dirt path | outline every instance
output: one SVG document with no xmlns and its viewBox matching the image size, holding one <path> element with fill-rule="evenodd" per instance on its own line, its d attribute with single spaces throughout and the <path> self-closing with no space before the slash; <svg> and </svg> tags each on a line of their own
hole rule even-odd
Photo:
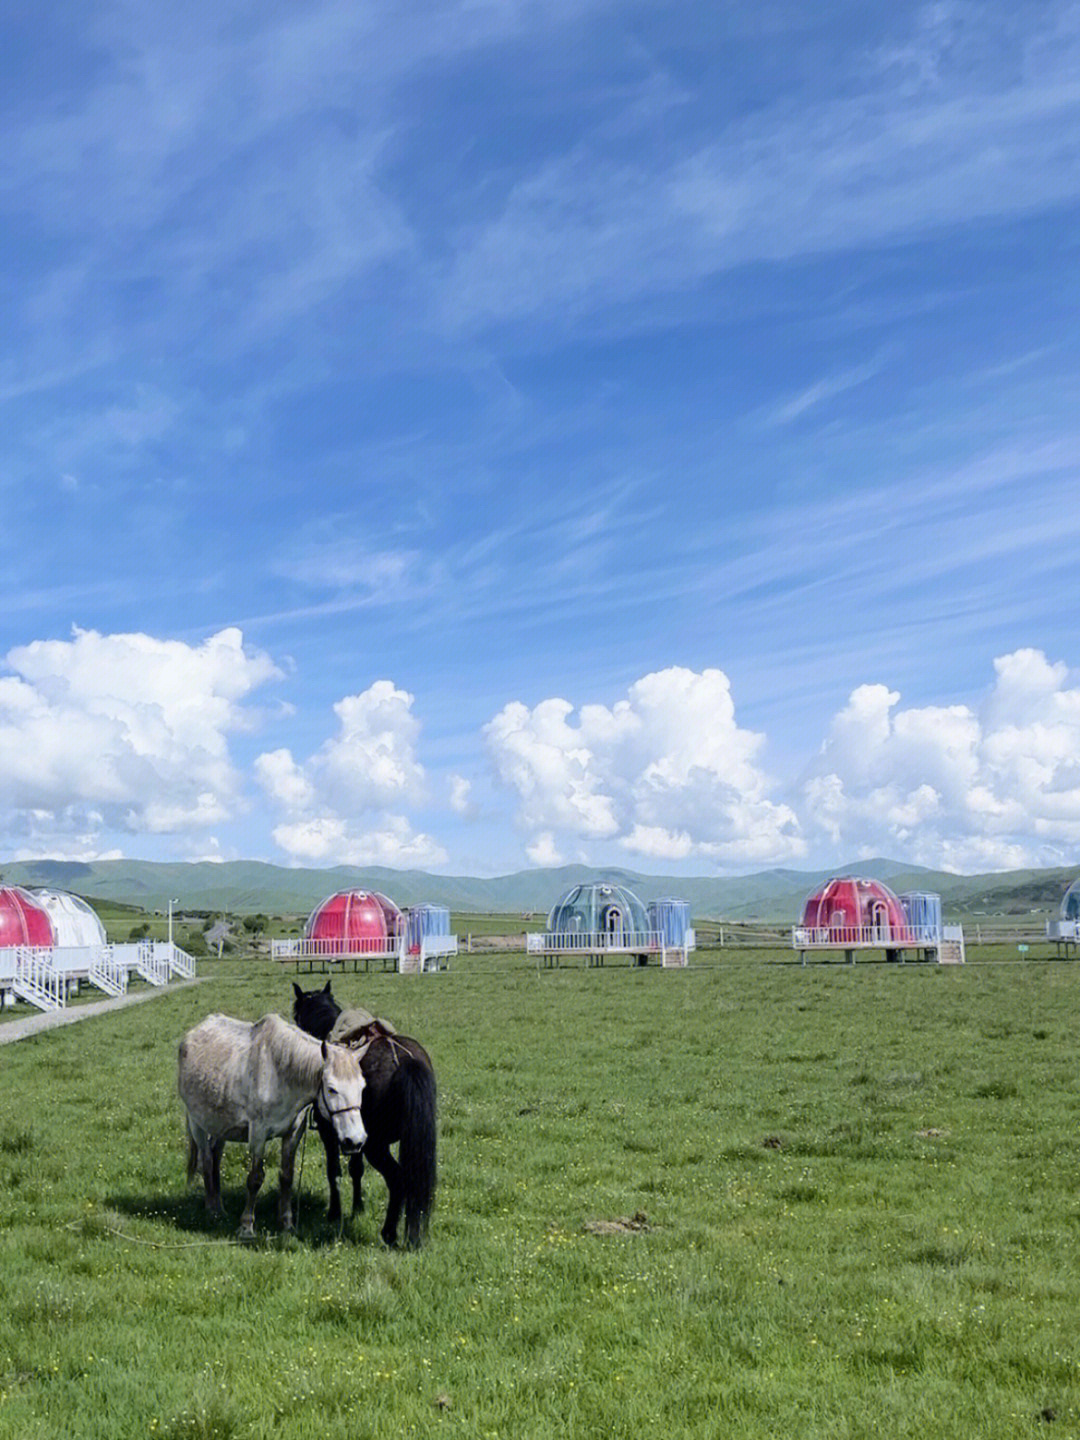
<svg viewBox="0 0 1080 1440">
<path fill-rule="evenodd" d="M 173 993 L 180 988 L 201 983 L 213 977 L 205 976 L 173 983 L 166 987 L 155 987 L 130 995 L 124 995 L 57 1011 L 43 1012 L 5 1023 L 0 1022 L 0 1045 L 11 1043 L 46 1030 L 74 1023 L 98 1014 L 110 1012 L 128 1005 L 138 1004 L 167 993 Z"/>
</svg>

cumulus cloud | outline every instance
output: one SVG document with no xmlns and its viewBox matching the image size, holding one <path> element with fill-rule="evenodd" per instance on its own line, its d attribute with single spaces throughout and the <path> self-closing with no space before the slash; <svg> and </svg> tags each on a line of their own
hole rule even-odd
<svg viewBox="0 0 1080 1440">
<path fill-rule="evenodd" d="M 797 858 L 805 849 L 794 811 L 770 798 L 772 783 L 758 763 L 763 737 L 738 726 L 728 677 L 714 668 L 700 672 L 674 667 L 642 677 L 615 706 L 583 704 L 574 721 L 574 708 L 566 699 L 548 698 L 531 709 L 518 701 L 507 705 L 485 727 L 485 740 L 498 779 L 519 795 L 519 822 L 532 835 L 529 852 L 554 851 L 558 834 L 579 840 L 614 841 L 631 853 L 662 859 L 706 858 L 721 864 Z"/>
<path fill-rule="evenodd" d="M 895 853 L 918 863 L 959 870 L 989 870 L 1059 863 L 1061 853 L 1080 845 L 1080 691 L 1063 663 L 1051 663 L 1040 650 L 1023 649 L 995 660 L 995 681 L 980 706 L 903 707 L 900 694 L 881 685 L 859 686 L 836 717 L 802 788 L 803 823 L 807 834 L 825 838 L 840 852 L 856 844 L 862 854 Z"/>
<path fill-rule="evenodd" d="M 471 798 L 472 784 L 467 778 L 457 774 L 451 774 L 449 778 L 450 796 L 450 806 L 454 813 L 464 818 L 469 818 L 476 813 L 476 808 Z"/>
<path fill-rule="evenodd" d="M 360 830 L 339 816 L 324 816 L 278 825 L 273 832 L 274 841 L 296 861 L 314 864 L 379 865 L 395 868 L 413 868 L 444 863 L 447 857 L 443 848 L 428 835 L 414 833 L 405 817 L 398 815 L 385 815 L 377 828 Z"/>
<path fill-rule="evenodd" d="M 255 775 L 269 797 L 285 814 L 273 831 L 274 841 L 297 862 L 400 865 L 440 865 L 448 858 L 444 849 L 428 834 L 414 834 L 398 807 L 424 800 L 427 781 L 415 749 L 420 727 L 412 711 L 414 696 L 381 679 L 359 694 L 344 697 L 333 706 L 339 728 L 308 760 L 299 763 L 287 748 L 263 753 L 255 762 Z"/>
<path fill-rule="evenodd" d="M 530 862 L 537 867 L 549 867 L 560 866 L 563 862 L 563 858 L 556 845 L 552 832 L 545 831 L 536 836 L 533 841 L 526 846 L 526 853 Z"/>
<path fill-rule="evenodd" d="M 96 849 L 94 837 L 107 829 L 141 833 L 171 833 L 198 830 L 231 818 L 243 807 L 240 777 L 229 754 L 229 734 L 250 730 L 253 716 L 244 704 L 254 689 L 281 673 L 267 655 L 245 648 L 240 630 L 224 629 L 196 647 L 139 633 L 108 635 L 76 628 L 68 641 L 39 641 L 9 650 L 0 679 L 0 816 L 10 835 L 28 829 L 52 855 L 68 850 L 84 855 Z"/>
</svg>

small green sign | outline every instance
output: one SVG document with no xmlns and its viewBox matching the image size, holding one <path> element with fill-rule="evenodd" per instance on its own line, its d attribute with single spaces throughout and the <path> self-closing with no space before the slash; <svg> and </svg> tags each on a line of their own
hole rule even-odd
<svg viewBox="0 0 1080 1440">
<path fill-rule="evenodd" d="M 1029 948 L 1028 944 L 1018 944 L 1017 948 L 1019 953 L 1024 954 L 1028 952 Z"/>
</svg>

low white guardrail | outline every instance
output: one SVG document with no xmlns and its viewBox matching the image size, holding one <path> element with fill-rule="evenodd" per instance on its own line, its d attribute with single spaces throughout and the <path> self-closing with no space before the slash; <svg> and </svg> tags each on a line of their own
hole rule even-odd
<svg viewBox="0 0 1080 1440">
<path fill-rule="evenodd" d="M 792 948 L 801 949 L 814 947 L 835 948 L 858 946 L 870 946 L 896 948 L 938 944 L 942 938 L 942 930 L 936 926 L 907 924 L 903 926 L 858 926 L 792 927 Z"/>
</svg>

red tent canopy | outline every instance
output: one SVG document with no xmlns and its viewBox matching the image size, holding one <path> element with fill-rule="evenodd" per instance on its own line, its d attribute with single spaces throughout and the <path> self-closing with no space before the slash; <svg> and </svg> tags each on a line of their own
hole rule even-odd
<svg viewBox="0 0 1080 1440">
<path fill-rule="evenodd" d="M 378 892 L 354 890 L 338 892 L 326 898 L 310 914 L 304 932 L 305 939 L 325 942 L 335 950 L 340 946 L 343 954 L 353 950 L 370 950 L 383 948 L 388 939 L 400 936 L 405 919 L 395 903 Z"/>
<path fill-rule="evenodd" d="M 826 930 L 849 935 L 856 930 L 878 930 L 891 932 L 894 939 L 899 939 L 908 929 L 908 921 L 900 900 L 887 886 L 878 880 L 848 876 L 831 879 L 811 895 L 805 902 L 802 924 L 809 929 Z"/>
<path fill-rule="evenodd" d="M 17 886 L 0 887 L 0 947 L 35 946 L 51 947 L 56 943 L 51 921 L 45 909 L 36 903 L 28 892 Z"/>
</svg>

